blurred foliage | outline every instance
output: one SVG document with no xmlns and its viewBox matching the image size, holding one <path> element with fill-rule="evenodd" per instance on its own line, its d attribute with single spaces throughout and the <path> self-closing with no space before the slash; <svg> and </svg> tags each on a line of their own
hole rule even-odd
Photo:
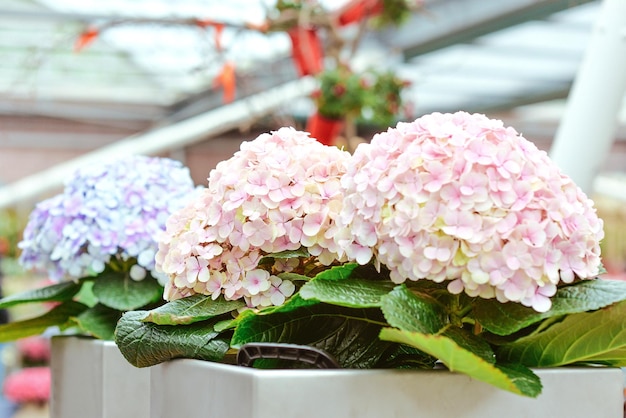
<svg viewBox="0 0 626 418">
<path fill-rule="evenodd" d="M 392 72 L 380 72 L 371 70 L 358 74 L 345 67 L 338 68 L 324 71 L 318 76 L 319 88 L 313 93 L 312 98 L 316 105 L 318 111 L 322 116 L 332 119 L 340 119 L 345 117 L 356 118 L 381 126 L 390 126 L 396 119 L 402 107 L 402 90 L 409 85 L 406 81 L 401 79 Z"/>
<path fill-rule="evenodd" d="M 18 249 L 17 245 L 21 238 L 22 233 L 27 221 L 27 216 L 21 214 L 15 210 L 11 209 L 0 210 L 0 255 L 10 258 L 16 258 L 18 255 Z"/>
</svg>

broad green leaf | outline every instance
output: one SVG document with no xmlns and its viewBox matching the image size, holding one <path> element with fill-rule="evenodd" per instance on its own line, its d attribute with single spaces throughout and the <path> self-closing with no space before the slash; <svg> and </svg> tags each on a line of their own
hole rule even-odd
<svg viewBox="0 0 626 418">
<path fill-rule="evenodd" d="M 323 271 L 315 276 L 315 280 L 341 280 L 346 279 L 352 276 L 354 271 L 360 266 L 354 263 L 331 267 L 333 268 L 328 269 Z"/>
<path fill-rule="evenodd" d="M 313 299 L 327 303 L 341 306 L 359 308 L 380 307 L 381 303 L 381 298 L 392 290 L 394 286 L 393 282 L 381 281 L 373 281 L 354 278 L 348 278 L 340 280 L 326 280 L 315 278 L 304 285 L 300 290 L 300 295 L 305 299 Z"/>
<path fill-rule="evenodd" d="M 0 342 L 14 341 L 18 339 L 41 334 L 48 328 L 54 326 L 63 326 L 69 321 L 87 308 L 85 305 L 72 301 L 67 301 L 55 307 L 49 311 L 37 317 L 13 322 L 0 325 Z"/>
<path fill-rule="evenodd" d="M 539 377 L 530 369 L 523 365 L 517 364 L 498 363 L 495 366 L 501 371 L 507 375 L 507 376 L 521 392 L 523 395 L 531 397 L 536 397 L 541 394 L 543 386 Z"/>
<path fill-rule="evenodd" d="M 298 281 L 307 281 L 311 280 L 311 278 L 307 276 L 291 272 L 283 272 L 276 275 L 283 280 Z"/>
<path fill-rule="evenodd" d="M 586 362 L 581 362 L 581 364 L 595 364 L 611 366 L 618 367 L 625 367 L 626 351 L 626 347 L 620 347 L 620 348 L 595 355 L 590 361 Z"/>
<path fill-rule="evenodd" d="M 149 276 L 140 281 L 136 281 L 130 278 L 129 273 L 105 272 L 99 276 L 94 282 L 93 291 L 99 302 L 109 307 L 123 311 L 127 311 L 140 308 L 152 303 L 156 302 L 162 299 L 163 289 L 161 285 L 154 279 Z"/>
<path fill-rule="evenodd" d="M 264 308 L 258 311 L 258 315 L 266 315 L 276 313 L 284 313 L 296 310 L 300 308 L 307 307 L 319 304 L 319 301 L 315 300 L 306 300 L 301 297 L 299 293 L 296 293 L 286 301 L 283 305 Z"/>
<path fill-rule="evenodd" d="M 220 333 L 230 329 L 234 329 L 238 323 L 238 319 L 226 319 L 228 320 L 223 320 L 219 321 L 214 325 L 214 329 L 216 332 L 220 332 Z"/>
<path fill-rule="evenodd" d="M 263 257 L 260 263 L 266 259 L 284 259 L 304 257 L 311 257 L 308 251 L 304 246 L 299 249 L 295 250 L 287 250 L 276 253 L 269 254 Z"/>
<path fill-rule="evenodd" d="M 536 397 L 541 391 L 541 384 L 538 377 L 529 370 L 522 367 L 500 366 L 486 361 L 479 356 L 459 346 L 454 340 L 443 335 L 426 334 L 401 330 L 392 328 L 383 328 L 380 334 L 381 339 L 413 346 L 439 359 L 451 370 L 466 374 L 477 380 L 485 382 L 494 386 L 514 393 L 531 397 Z"/>
<path fill-rule="evenodd" d="M 267 315 L 250 315 L 246 317 L 238 324 L 231 341 L 231 345 L 236 348 L 246 343 L 255 342 L 277 342 L 307 345 L 322 349 L 333 355 L 342 366 L 353 368 L 364 368 L 373 367 L 390 347 L 389 343 L 380 341 L 378 335 L 384 320 L 377 309 L 348 309 L 330 305 L 319 304 L 292 311 Z"/>
<path fill-rule="evenodd" d="M 380 361 L 375 366 L 375 368 L 383 368 L 387 369 L 391 368 L 414 369 L 418 369 L 431 370 L 435 367 L 437 359 L 414 347 L 402 344 L 393 344 L 382 357 Z"/>
<path fill-rule="evenodd" d="M 380 272 L 373 264 L 360 265 L 356 263 L 348 263 L 337 266 L 334 266 L 328 269 L 323 270 L 314 277 L 315 280 L 342 280 L 350 278 L 355 279 L 360 279 L 374 281 L 385 281 L 392 282 L 389 278 L 389 273 L 383 265 Z"/>
<path fill-rule="evenodd" d="M 498 358 L 514 363 L 520 363 L 530 367 L 551 367 L 582 363 L 592 363 L 596 361 L 605 365 L 607 361 L 616 366 L 626 366 L 626 359 L 623 355 L 626 347 L 626 300 L 596 311 L 572 314 L 568 315 L 562 320 L 545 329 L 502 346 L 497 352 Z"/>
<path fill-rule="evenodd" d="M 569 314 L 584 312 L 598 309 L 626 299 L 626 282 L 613 280 L 594 279 L 582 281 L 570 286 L 560 288 L 552 300 L 552 308 L 547 312 L 541 313 L 517 303 L 501 303 L 493 299 L 480 299 L 475 301 L 473 312 L 474 318 L 487 330 L 498 335 L 510 335 L 528 326 L 548 318 Z"/>
<path fill-rule="evenodd" d="M 448 326 L 438 334 L 450 339 L 460 347 L 470 352 L 479 357 L 488 363 L 495 364 L 496 360 L 494 352 L 490 345 L 483 339 L 461 328 L 453 326 Z"/>
<path fill-rule="evenodd" d="M 70 281 L 52 285 L 15 294 L 0 299 L 0 308 L 7 308 L 14 305 L 33 302 L 63 302 L 71 299 L 80 289 L 83 283 Z"/>
<path fill-rule="evenodd" d="M 413 331 L 427 333 L 436 333 L 443 328 L 446 323 L 446 315 L 442 306 L 434 299 L 426 294 L 422 294 L 410 291 L 406 286 L 402 285 L 395 287 L 390 293 L 382 297 L 381 304 L 383 313 L 387 321 L 391 326 L 408 331 Z"/>
<path fill-rule="evenodd" d="M 98 304 L 98 300 L 93 293 L 93 288 L 94 282 L 93 278 L 89 279 L 81 279 L 83 284 L 78 293 L 75 295 L 74 300 L 78 302 L 82 303 L 90 307 L 93 307 Z"/>
<path fill-rule="evenodd" d="M 132 311 L 124 314 L 118 323 L 115 333 L 115 341 L 121 352 L 128 362 L 137 367 L 149 367 L 176 358 L 188 358 L 212 361 L 220 361 L 229 349 L 229 342 L 219 337 L 219 333 L 213 330 L 214 322 L 210 321 L 197 322 L 189 325 L 181 325 L 171 326 L 142 322 L 143 318 L 147 315 L 147 311 Z"/>
<path fill-rule="evenodd" d="M 148 311 L 148 315 L 143 320 L 143 322 L 151 322 L 160 325 L 169 325 L 190 324 L 196 322 L 203 321 L 238 309 L 245 306 L 244 300 L 227 301 L 221 296 L 214 301 L 210 296 L 200 295 L 194 295 L 185 298 L 172 301 L 152 310 Z"/>
<path fill-rule="evenodd" d="M 74 318 L 79 328 L 85 332 L 99 339 L 106 340 L 114 340 L 114 333 L 117 322 L 121 316 L 121 312 L 117 310 L 99 304 L 91 308 L 87 309 Z"/>
<path fill-rule="evenodd" d="M 298 292 L 291 297 L 282 305 L 263 308 L 257 311 L 253 310 L 244 310 L 235 318 L 231 320 L 223 320 L 216 323 L 215 328 L 216 331 L 221 332 L 230 329 L 236 328 L 239 324 L 241 322 L 250 316 L 259 315 L 268 315 L 276 313 L 284 313 L 296 310 L 303 307 L 313 306 L 314 305 L 319 304 L 319 302 L 315 300 L 305 300 L 299 296 Z"/>
</svg>

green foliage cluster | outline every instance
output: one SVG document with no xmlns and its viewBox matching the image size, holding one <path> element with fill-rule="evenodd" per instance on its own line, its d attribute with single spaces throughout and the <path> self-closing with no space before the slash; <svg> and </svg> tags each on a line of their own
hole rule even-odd
<svg viewBox="0 0 626 418">
<path fill-rule="evenodd" d="M 127 271 L 109 267 L 97 276 L 83 278 L 79 280 L 60 283 L 8 296 L 0 300 L 0 309 L 10 308 L 16 305 L 35 303 L 47 303 L 53 306 L 49 311 L 37 317 L 20 320 L 0 325 L 0 343 L 41 334 L 51 327 L 57 327 L 61 330 L 95 337 L 101 339 L 110 340 L 114 339 L 114 330 L 122 313 L 136 309 L 151 309 L 163 304 L 162 296 L 163 288 L 156 280 L 148 275 L 143 281 L 132 280 Z"/>
<path fill-rule="evenodd" d="M 518 304 L 471 298 L 461 295 L 451 295 L 442 284 L 424 281 L 395 285 L 372 267 L 349 264 L 330 268 L 305 281 L 296 294 L 282 306 L 240 311 L 243 306 L 242 301 L 229 301 L 198 295 L 171 302 L 152 310 L 129 312 L 121 317 L 115 333 L 115 340 L 124 356 L 137 367 L 146 367 L 178 357 L 188 357 L 219 361 L 244 344 L 254 342 L 301 344 L 325 350 L 345 368 L 405 368 L 432 369 L 436 362 L 443 363 L 449 370 L 468 374 L 474 378 L 517 394 L 534 397 L 541 393 L 541 382 L 530 368 L 588 364 L 626 367 L 626 331 L 623 318 L 626 313 L 626 282 L 595 280 L 581 281 L 561 288 L 553 299 L 553 307 L 549 312 L 540 313 Z"/>
<path fill-rule="evenodd" d="M 26 223 L 27 216 L 21 216 L 20 213 L 14 210 L 5 209 L 0 211 L 0 256 L 11 258 L 17 257 L 18 248 L 17 244 L 21 238 L 21 233 Z"/>
<path fill-rule="evenodd" d="M 385 72 L 367 71 L 361 74 L 356 73 L 345 67 L 340 67 L 324 71 L 318 76 L 319 88 L 313 93 L 312 98 L 319 113 L 323 116 L 330 119 L 340 119 L 344 118 L 361 119 L 379 126 L 391 126 L 397 118 L 402 105 L 402 91 L 409 84 L 390 71 Z"/>
<path fill-rule="evenodd" d="M 0 309 L 23 303 L 54 302 L 56 306 L 41 316 L 0 326 L 0 342 L 42 333 L 52 325 L 105 339 L 114 339 L 125 358 L 136 367 L 146 367 L 177 358 L 190 358 L 220 362 L 246 343 L 281 343 L 305 345 L 325 350 L 345 368 L 399 368 L 432 369 L 438 361 L 452 371 L 460 372 L 513 393 L 535 398 L 541 391 L 541 382 L 531 368 L 582 365 L 626 366 L 626 283 L 599 279 L 579 281 L 558 289 L 549 312 L 539 313 L 522 305 L 449 294 L 445 285 L 425 280 L 396 285 L 389 280 L 386 272 L 379 272 L 370 265 L 346 264 L 311 273 L 312 277 L 291 275 L 290 279 L 301 282 L 298 292 L 283 305 L 256 310 L 246 309 L 242 300 L 228 301 L 221 296 L 215 300 L 208 296 L 196 295 L 164 304 L 159 303 L 161 289 L 155 281 L 134 282 L 124 273 L 106 271 L 104 277 L 82 279 L 77 282 L 66 282 L 0 299 Z"/>
</svg>

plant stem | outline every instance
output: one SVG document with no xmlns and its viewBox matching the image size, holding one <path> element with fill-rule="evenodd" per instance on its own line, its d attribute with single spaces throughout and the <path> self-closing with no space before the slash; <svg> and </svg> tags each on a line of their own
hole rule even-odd
<svg viewBox="0 0 626 418">
<path fill-rule="evenodd" d="M 458 327 L 462 327 L 462 319 L 460 301 L 460 295 L 454 295 L 450 300 L 450 320 L 451 324 Z"/>
</svg>

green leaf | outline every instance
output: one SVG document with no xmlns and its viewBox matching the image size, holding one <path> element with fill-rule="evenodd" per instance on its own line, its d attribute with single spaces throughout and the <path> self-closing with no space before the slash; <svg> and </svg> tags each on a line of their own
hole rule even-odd
<svg viewBox="0 0 626 418">
<path fill-rule="evenodd" d="M 403 285 L 395 287 L 390 293 L 382 297 L 381 304 L 383 313 L 387 321 L 391 326 L 408 331 L 413 331 L 427 333 L 435 333 L 442 329 L 446 323 L 446 315 L 442 306 L 433 298 L 425 294 L 413 292 Z"/>
<path fill-rule="evenodd" d="M 71 299 L 80 289 L 83 283 L 70 281 L 52 285 L 11 295 L 4 298 L 0 299 L 0 308 L 7 308 L 19 304 L 34 302 L 63 302 Z"/>
<path fill-rule="evenodd" d="M 242 311 L 234 319 L 221 320 L 216 323 L 215 328 L 216 331 L 221 332 L 228 329 L 233 329 L 237 327 L 241 321 L 251 316 L 260 315 L 270 315 L 276 313 L 284 313 L 296 310 L 303 307 L 313 306 L 314 305 L 319 304 L 319 302 L 315 300 L 305 300 L 300 297 L 299 293 L 296 293 L 286 301 L 283 305 L 266 307 L 258 310 L 247 309 Z"/>
<path fill-rule="evenodd" d="M 323 271 L 315 276 L 315 280 L 341 280 L 346 279 L 351 277 L 359 265 L 355 263 L 351 263 L 333 267 L 329 269 Z"/>
<path fill-rule="evenodd" d="M 304 246 L 296 250 L 287 250 L 276 253 L 274 253 L 267 255 L 262 258 L 260 263 L 266 259 L 284 259 L 304 257 L 311 257 L 308 251 Z"/>
<path fill-rule="evenodd" d="M 226 301 L 221 295 L 218 299 L 214 300 L 209 296 L 201 295 L 195 295 L 185 298 L 172 301 L 152 310 L 148 311 L 148 315 L 143 320 L 143 322 L 151 322 L 160 325 L 167 325 L 190 324 L 196 322 L 203 321 L 238 309 L 245 306 L 244 300 Z"/>
<path fill-rule="evenodd" d="M 48 328 L 54 326 L 58 326 L 62 327 L 69 321 L 87 308 L 85 305 L 72 301 L 67 301 L 55 307 L 49 311 L 37 317 L 13 322 L 0 325 L 0 342 L 14 341 L 18 339 L 41 334 Z"/>
<path fill-rule="evenodd" d="M 494 352 L 490 345 L 483 339 L 464 329 L 453 326 L 447 326 L 440 334 L 452 340 L 460 347 L 470 352 L 479 357 L 488 363 L 495 364 L 496 360 Z"/>
<path fill-rule="evenodd" d="M 402 344 L 393 344 L 382 357 L 380 362 L 376 364 L 375 368 L 383 368 L 387 369 L 391 368 L 414 369 L 418 369 L 431 370 L 435 367 L 437 359 L 414 347 Z"/>
<path fill-rule="evenodd" d="M 626 347 L 626 302 L 623 301 L 600 310 L 567 315 L 563 320 L 539 331 L 502 346 L 497 352 L 498 358 L 514 363 L 520 363 L 530 367 L 551 367 L 583 363 L 593 363 L 610 364 L 622 367 L 626 367 L 626 358 L 624 354 Z"/>
<path fill-rule="evenodd" d="M 276 275 L 283 280 L 298 281 L 307 281 L 311 280 L 311 278 L 307 276 L 291 272 L 283 272 Z"/>
<path fill-rule="evenodd" d="M 560 288 L 552 299 L 552 307 L 548 312 L 540 313 L 518 303 L 501 303 L 494 299 L 480 299 L 475 301 L 473 312 L 474 318 L 487 330 L 498 335 L 509 335 L 537 322 L 549 318 L 569 314 L 596 310 L 626 299 L 626 282 L 613 280 L 594 279 L 581 281 L 571 286 Z"/>
<path fill-rule="evenodd" d="M 121 312 L 103 305 L 99 304 L 82 312 L 77 316 L 74 319 L 81 330 L 99 339 L 106 340 L 114 340 L 114 333 L 117 322 L 121 316 Z"/>
<path fill-rule="evenodd" d="M 394 286 L 393 282 L 381 281 L 373 281 L 354 278 L 346 278 L 339 280 L 327 280 L 315 278 L 304 285 L 299 292 L 303 299 L 313 299 L 327 303 L 341 306 L 359 308 L 380 307 L 381 303 L 381 298 L 390 292 Z"/>
<path fill-rule="evenodd" d="M 395 285 L 390 280 L 380 280 L 381 274 L 372 275 L 373 266 L 360 266 L 354 263 L 333 267 L 318 274 L 301 288 L 300 293 L 303 299 L 312 299 L 331 304 L 341 306 L 359 308 L 380 307 L 381 298 L 392 290 Z"/>
<path fill-rule="evenodd" d="M 220 332 L 220 333 L 230 329 L 234 329 L 237 325 L 239 321 L 236 319 L 229 319 L 227 320 L 223 320 L 219 321 L 214 325 L 214 329 L 216 332 Z"/>
<path fill-rule="evenodd" d="M 219 337 L 219 333 L 213 330 L 214 321 L 197 322 L 189 325 L 183 325 L 169 326 L 143 322 L 142 319 L 147 315 L 147 311 L 132 311 L 124 314 L 119 321 L 115 333 L 115 341 L 124 357 L 133 365 L 137 367 L 149 367 L 176 358 L 188 358 L 212 361 L 220 361 L 229 348 L 229 342 Z"/>
<path fill-rule="evenodd" d="M 246 343 L 253 342 L 279 342 L 306 345 L 322 349 L 333 355 L 343 367 L 360 368 L 372 367 L 380 361 L 382 355 L 389 349 L 390 343 L 379 341 L 378 334 L 384 321 L 379 311 L 375 309 L 348 309 L 331 305 L 318 304 L 292 311 L 267 315 L 249 315 L 240 321 L 231 340 L 231 346 L 237 348 Z"/>
<path fill-rule="evenodd" d="M 158 301 L 162 299 L 163 291 L 163 287 L 154 279 L 149 276 L 140 281 L 136 281 L 130 278 L 129 273 L 109 272 L 105 272 L 98 276 L 94 282 L 93 293 L 103 305 L 123 311 L 134 310 Z"/>
<path fill-rule="evenodd" d="M 93 295 L 93 291 L 94 279 L 92 278 L 81 279 L 83 284 L 79 292 L 75 295 L 74 300 L 78 302 L 82 303 L 90 307 L 93 307 L 98 304 L 98 300 L 94 294 Z"/>
<path fill-rule="evenodd" d="M 315 300 L 305 300 L 297 293 L 291 297 L 282 305 L 263 308 L 257 311 L 251 310 L 245 310 L 239 314 L 236 318 L 229 320 L 222 320 L 216 323 L 214 329 L 219 332 L 236 328 L 242 321 L 251 316 L 258 315 L 268 315 L 276 313 L 284 313 L 296 310 L 303 307 L 313 306 L 314 305 L 319 304 L 319 302 Z"/>
<path fill-rule="evenodd" d="M 538 376 L 530 369 L 520 364 L 509 364 L 507 363 L 503 364 L 499 363 L 495 366 L 506 375 L 520 391 L 523 395 L 531 397 L 536 397 L 541 394 L 543 386 Z"/>
<path fill-rule="evenodd" d="M 626 351 L 626 347 L 620 347 L 620 348 L 602 353 L 597 354 L 593 356 L 593 358 L 588 361 L 578 362 L 581 364 L 591 364 L 604 365 L 616 367 L 625 367 Z"/>
<path fill-rule="evenodd" d="M 541 384 L 538 377 L 529 370 L 519 366 L 512 367 L 508 365 L 503 366 L 490 363 L 481 357 L 461 347 L 452 339 L 443 335 L 426 334 L 391 328 L 383 328 L 380 334 L 381 339 L 413 346 L 441 360 L 450 370 L 467 374 L 473 378 L 514 393 L 531 397 L 536 397 L 541 391 Z"/>
<path fill-rule="evenodd" d="M 266 315 L 276 313 L 284 313 L 296 310 L 304 307 L 308 307 L 319 304 L 319 301 L 315 300 L 306 300 L 301 297 L 299 293 L 296 293 L 286 301 L 283 305 L 277 306 L 272 306 L 265 308 L 261 309 L 258 313 L 260 315 Z M 243 311 L 244 314 L 249 311 Z"/>
</svg>

